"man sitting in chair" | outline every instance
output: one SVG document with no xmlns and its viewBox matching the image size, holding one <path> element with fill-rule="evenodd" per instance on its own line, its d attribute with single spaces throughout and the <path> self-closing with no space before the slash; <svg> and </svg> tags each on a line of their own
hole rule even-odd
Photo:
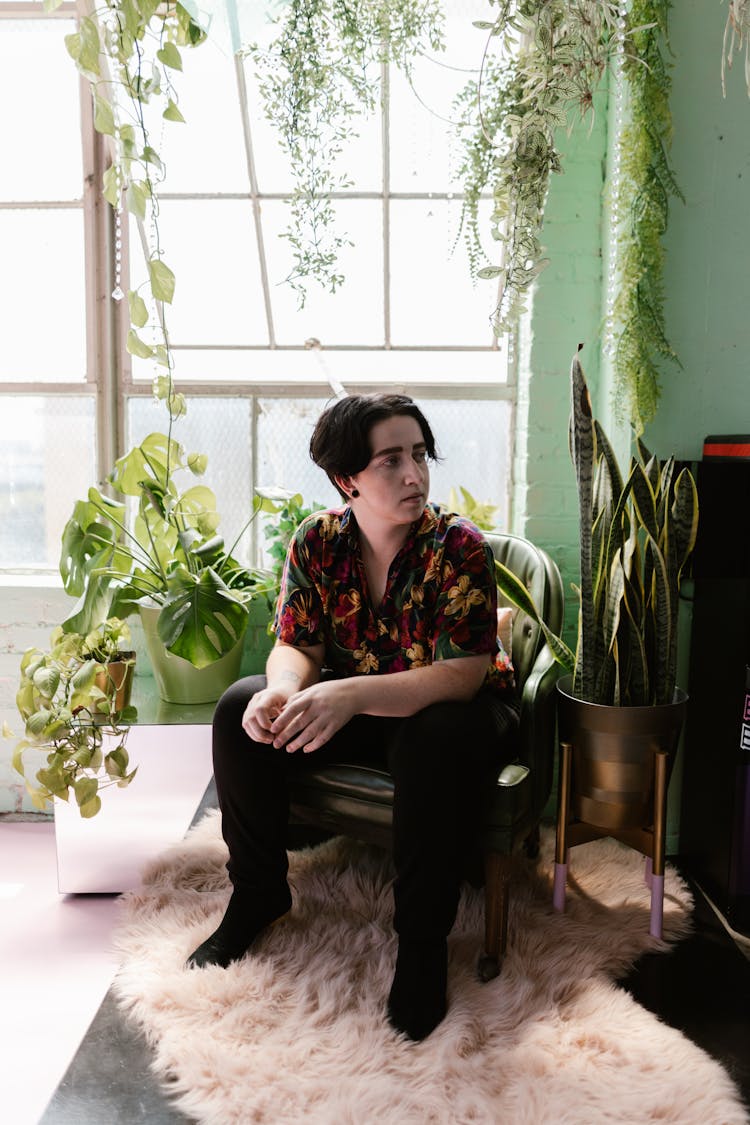
<svg viewBox="0 0 750 1125">
<path fill-rule="evenodd" d="M 406 395 L 380 394 L 342 398 L 326 409 L 316 424 L 309 452 L 340 492 L 346 507 L 316 513 L 301 523 L 288 551 L 275 620 L 276 644 L 268 658 L 266 675 L 240 679 L 218 702 L 213 727 L 214 770 L 233 892 L 220 927 L 188 958 L 190 965 L 227 964 L 242 957 L 265 928 L 291 908 L 286 848 L 289 774 L 324 762 L 378 760 L 393 776 L 394 927 L 399 937 L 397 961 L 387 1006 L 391 1025 L 415 1041 L 426 1038 L 447 1012 L 447 938 L 455 919 L 462 880 L 494 775 L 514 756 L 519 712 L 510 659 L 497 640 L 497 594 L 492 553 L 479 530 L 462 516 L 438 513 L 428 502 L 429 462 L 436 457 L 433 433 L 419 407 Z"/>
</svg>

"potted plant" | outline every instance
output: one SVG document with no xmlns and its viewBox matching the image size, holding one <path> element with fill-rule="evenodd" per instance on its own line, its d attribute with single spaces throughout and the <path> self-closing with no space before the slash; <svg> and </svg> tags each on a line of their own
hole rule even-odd
<svg viewBox="0 0 750 1125">
<path fill-rule="evenodd" d="M 74 794 L 82 818 L 94 817 L 102 805 L 99 791 L 107 785 L 128 786 L 135 776 L 136 769 L 130 770 L 126 739 L 136 711 L 129 704 L 129 686 L 136 654 L 121 647 L 129 642 L 129 626 L 117 618 L 109 618 L 87 635 L 65 631 L 59 626 L 52 632 L 48 651 L 30 647 L 23 655 L 16 703 L 25 725 L 24 737 L 18 741 L 12 760 L 14 769 L 26 778 L 26 785 L 34 805 L 42 811 L 55 797 L 66 801 Z M 46 752 L 46 764 L 36 771 L 33 782 L 26 775 L 23 756 L 29 751 Z"/>
<path fill-rule="evenodd" d="M 697 489 L 687 467 L 675 475 L 674 458 L 661 462 L 640 443 L 624 479 L 611 445 L 592 412 L 588 387 L 576 354 L 571 369 L 572 401 L 570 444 L 578 488 L 580 568 L 578 639 L 575 654 L 540 622 L 559 661 L 569 674 L 559 681 L 558 725 L 562 748 L 554 904 L 563 908 L 568 848 L 596 836 L 613 835 L 642 850 L 652 861 L 656 892 L 663 888 L 664 834 L 666 791 L 688 699 L 676 684 L 678 606 L 681 576 L 695 543 L 698 518 Z M 498 564 L 498 583 L 505 595 L 538 622 L 539 614 L 521 583 Z M 651 933 L 661 934 L 661 896 L 653 896 Z"/>
<path fill-rule="evenodd" d="M 124 498 L 115 500 L 92 486 L 86 499 L 77 502 L 63 533 L 60 569 L 65 589 L 79 600 L 62 625 L 67 631 L 86 632 L 112 613 L 123 618 L 136 611 L 140 613 L 160 695 L 170 702 L 211 702 L 239 673 L 250 601 L 269 589 L 269 573 L 242 565 L 233 554 L 240 538 L 259 511 L 275 512 L 288 493 L 268 491 L 254 497 L 250 517 L 229 549 L 217 531 L 220 519 L 213 490 L 199 483 L 181 489 L 178 478 L 185 474 L 203 474 L 207 460 L 203 455 L 189 454 L 170 436 L 154 432 L 117 461 L 108 479 L 114 493 Z M 135 501 L 135 517 L 131 525 L 125 504 L 130 497 Z M 195 671 L 207 672 L 195 683 Z"/>
</svg>

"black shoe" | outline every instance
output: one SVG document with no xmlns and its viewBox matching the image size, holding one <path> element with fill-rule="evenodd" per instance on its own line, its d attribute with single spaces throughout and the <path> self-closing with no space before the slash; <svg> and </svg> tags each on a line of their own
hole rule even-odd
<svg viewBox="0 0 750 1125">
<path fill-rule="evenodd" d="M 219 965 L 225 968 L 233 961 L 240 960 L 264 930 L 288 912 L 291 906 L 291 897 L 287 889 L 286 897 L 281 896 L 273 904 L 267 901 L 258 902 L 257 897 L 233 892 L 223 919 L 219 926 L 187 959 L 186 967 L 203 967 L 209 965 Z"/>
<path fill-rule="evenodd" d="M 425 1039 L 443 1019 L 447 1009 L 446 991 L 447 987 L 447 944 L 445 939 L 430 941 L 414 941 L 400 938 L 396 966 L 387 1008 L 389 1021 L 395 1029 L 416 1042 Z"/>
</svg>

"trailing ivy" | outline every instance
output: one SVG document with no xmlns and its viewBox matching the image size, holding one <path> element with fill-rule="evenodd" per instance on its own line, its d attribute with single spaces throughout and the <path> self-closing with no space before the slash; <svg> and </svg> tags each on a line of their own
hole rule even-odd
<svg viewBox="0 0 750 1125">
<path fill-rule="evenodd" d="M 357 116 L 375 109 L 380 90 L 380 64 L 388 60 L 409 75 L 414 55 L 428 44 L 434 51 L 442 46 L 442 16 L 438 0 L 292 0 L 277 18 L 278 35 L 266 49 L 254 44 L 245 49 L 257 69 L 266 115 L 278 134 L 290 158 L 294 185 L 289 226 L 284 235 L 293 250 L 294 266 L 288 280 L 298 294 L 300 306 L 305 303 L 305 279 L 315 279 L 334 293 L 343 280 L 338 261 L 340 251 L 350 242 L 336 227 L 332 195 L 351 185 L 346 173 L 336 172 L 336 161 L 357 136 Z"/>
<path fill-rule="evenodd" d="M 662 240 L 667 227 L 670 197 L 683 198 L 670 167 L 667 156 L 672 130 L 669 96 L 671 81 L 664 53 L 668 46 L 668 0 L 632 0 L 629 20 L 633 54 L 626 53 L 622 67 L 629 89 L 629 120 L 620 133 L 620 172 L 618 213 L 624 217 L 616 241 L 616 270 L 617 294 L 613 305 L 618 338 L 614 358 L 616 404 L 621 415 L 628 418 L 638 435 L 655 415 L 660 394 L 659 361 L 664 359 L 680 363 L 665 334 L 663 274 L 664 252 Z"/>
</svg>

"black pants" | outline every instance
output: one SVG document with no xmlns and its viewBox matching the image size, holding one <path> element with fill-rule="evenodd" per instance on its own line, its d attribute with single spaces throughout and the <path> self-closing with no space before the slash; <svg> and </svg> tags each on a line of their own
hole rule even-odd
<svg viewBox="0 0 750 1125">
<path fill-rule="evenodd" d="M 228 870 L 233 887 L 276 901 L 286 893 L 287 862 L 286 843 L 289 812 L 288 782 L 291 775 L 329 762 L 373 764 L 389 770 L 394 780 L 393 851 L 396 874 L 394 889 L 396 932 L 419 940 L 447 936 L 455 919 L 463 873 L 477 837 L 493 774 L 515 756 L 518 721 L 518 704 L 482 691 L 473 701 L 436 703 L 405 719 L 356 716 L 317 752 L 291 752 L 251 740 L 241 727 L 241 719 L 250 697 L 266 686 L 265 676 L 251 676 L 236 682 L 218 701 L 213 723 L 214 773 L 222 816 L 222 832 L 230 854 Z"/>
</svg>

